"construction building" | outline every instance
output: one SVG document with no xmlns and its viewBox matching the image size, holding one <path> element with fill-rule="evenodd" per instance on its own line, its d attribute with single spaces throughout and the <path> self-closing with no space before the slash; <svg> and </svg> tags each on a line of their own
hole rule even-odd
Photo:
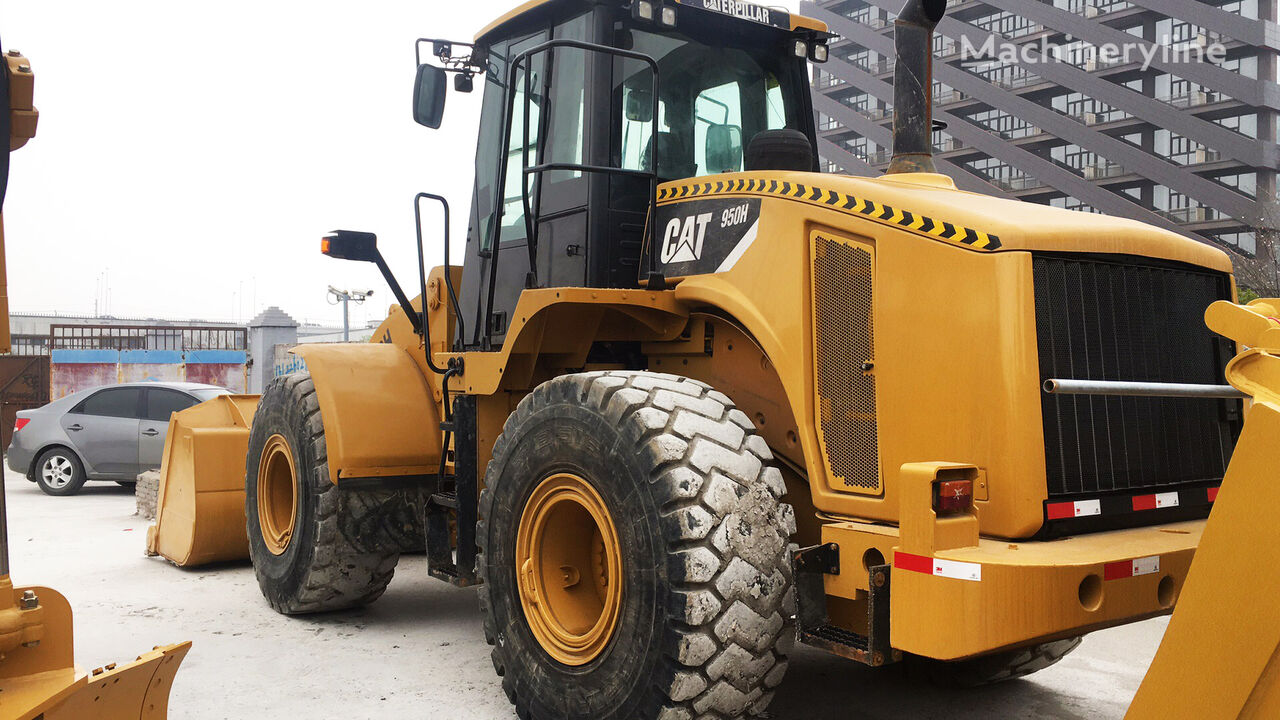
<svg viewBox="0 0 1280 720">
<path fill-rule="evenodd" d="M 1280 215 L 1276 184 L 1280 98 L 1277 69 L 1280 47 L 1276 0 L 1048 0 L 964 0 L 951 4 L 935 38 L 933 80 L 934 118 L 947 125 L 933 133 L 939 168 L 965 189 L 1059 207 L 1131 217 L 1222 247 L 1232 254 L 1239 284 L 1266 295 L 1277 293 Z M 894 58 L 893 26 L 900 0 L 826 0 L 800 3 L 802 12 L 827 22 L 840 39 L 832 43 L 829 63 L 814 66 L 820 152 L 827 170 L 863 175 L 882 173 L 890 159 Z"/>
</svg>

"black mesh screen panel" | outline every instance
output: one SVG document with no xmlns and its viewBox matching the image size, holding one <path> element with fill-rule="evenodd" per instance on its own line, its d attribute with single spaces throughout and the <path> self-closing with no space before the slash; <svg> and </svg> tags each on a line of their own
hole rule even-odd
<svg viewBox="0 0 1280 720">
<path fill-rule="evenodd" d="M 1215 300 L 1229 298 L 1228 276 L 1199 268 L 1136 264 L 1124 259 L 1074 258 L 1040 255 L 1033 259 L 1040 378 L 1224 384 L 1223 369 L 1233 353 L 1231 344 L 1212 333 L 1203 322 L 1205 308 Z M 1192 398 L 1108 397 L 1041 393 L 1050 498 L 1082 494 L 1160 488 L 1222 479 L 1240 424 L 1239 401 Z"/>
</svg>

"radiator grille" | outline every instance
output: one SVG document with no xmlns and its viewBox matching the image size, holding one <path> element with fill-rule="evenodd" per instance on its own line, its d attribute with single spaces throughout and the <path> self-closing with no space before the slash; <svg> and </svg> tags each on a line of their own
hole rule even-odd
<svg viewBox="0 0 1280 720">
<path fill-rule="evenodd" d="M 1229 280 L 1224 274 L 1178 267 L 1157 267 L 1116 261 L 1038 256 L 1033 261 L 1037 329 L 1041 378 L 1116 380 L 1222 384 L 1225 363 L 1233 348 L 1206 328 L 1202 314 L 1211 302 L 1229 297 Z M 1078 396 L 1042 394 L 1049 497 L 1170 486 L 1222 479 L 1239 429 L 1239 402 L 1209 399 Z"/>
<path fill-rule="evenodd" d="M 863 366 L 873 360 L 874 340 L 872 326 L 872 253 L 867 249 L 817 236 L 814 249 L 814 307 L 817 354 L 817 388 L 819 396 L 819 424 L 830 473 L 856 492 L 878 492 L 880 488 L 875 379 Z"/>
</svg>

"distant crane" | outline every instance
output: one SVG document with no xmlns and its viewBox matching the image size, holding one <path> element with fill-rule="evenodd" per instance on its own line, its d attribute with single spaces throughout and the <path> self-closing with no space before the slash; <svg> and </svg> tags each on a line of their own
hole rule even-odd
<svg viewBox="0 0 1280 720">
<path fill-rule="evenodd" d="M 349 303 L 353 301 L 361 305 L 366 299 L 374 294 L 373 290 L 362 291 L 354 290 L 342 290 L 330 285 L 328 288 L 328 297 L 334 298 L 333 304 L 342 303 L 343 309 L 343 342 L 349 342 Z"/>
</svg>

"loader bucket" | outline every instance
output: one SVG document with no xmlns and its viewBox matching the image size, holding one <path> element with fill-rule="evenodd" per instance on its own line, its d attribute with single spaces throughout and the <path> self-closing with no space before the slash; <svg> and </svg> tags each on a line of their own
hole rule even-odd
<svg viewBox="0 0 1280 720">
<path fill-rule="evenodd" d="M 156 508 L 156 522 L 147 532 L 147 551 L 149 555 L 160 555 L 182 567 L 248 559 L 248 545 L 244 510 L 245 464 L 251 423 L 260 395 L 226 395 L 201 403 L 172 416 L 165 445 Z"/>
<path fill-rule="evenodd" d="M 0 576 L 0 646 L 5 650 L 0 656 L 0 719 L 13 720 L 165 720 L 173 677 L 191 645 L 187 642 L 153 648 L 132 662 L 114 663 L 85 673 L 74 664 L 72 611 L 65 597 L 51 589 L 43 587 L 13 587 L 7 576 Z M 3 642 L 4 631 L 19 627 L 24 635 L 23 642 Z M 24 607 L 21 603 L 24 595 L 29 595 L 35 607 Z"/>
</svg>

